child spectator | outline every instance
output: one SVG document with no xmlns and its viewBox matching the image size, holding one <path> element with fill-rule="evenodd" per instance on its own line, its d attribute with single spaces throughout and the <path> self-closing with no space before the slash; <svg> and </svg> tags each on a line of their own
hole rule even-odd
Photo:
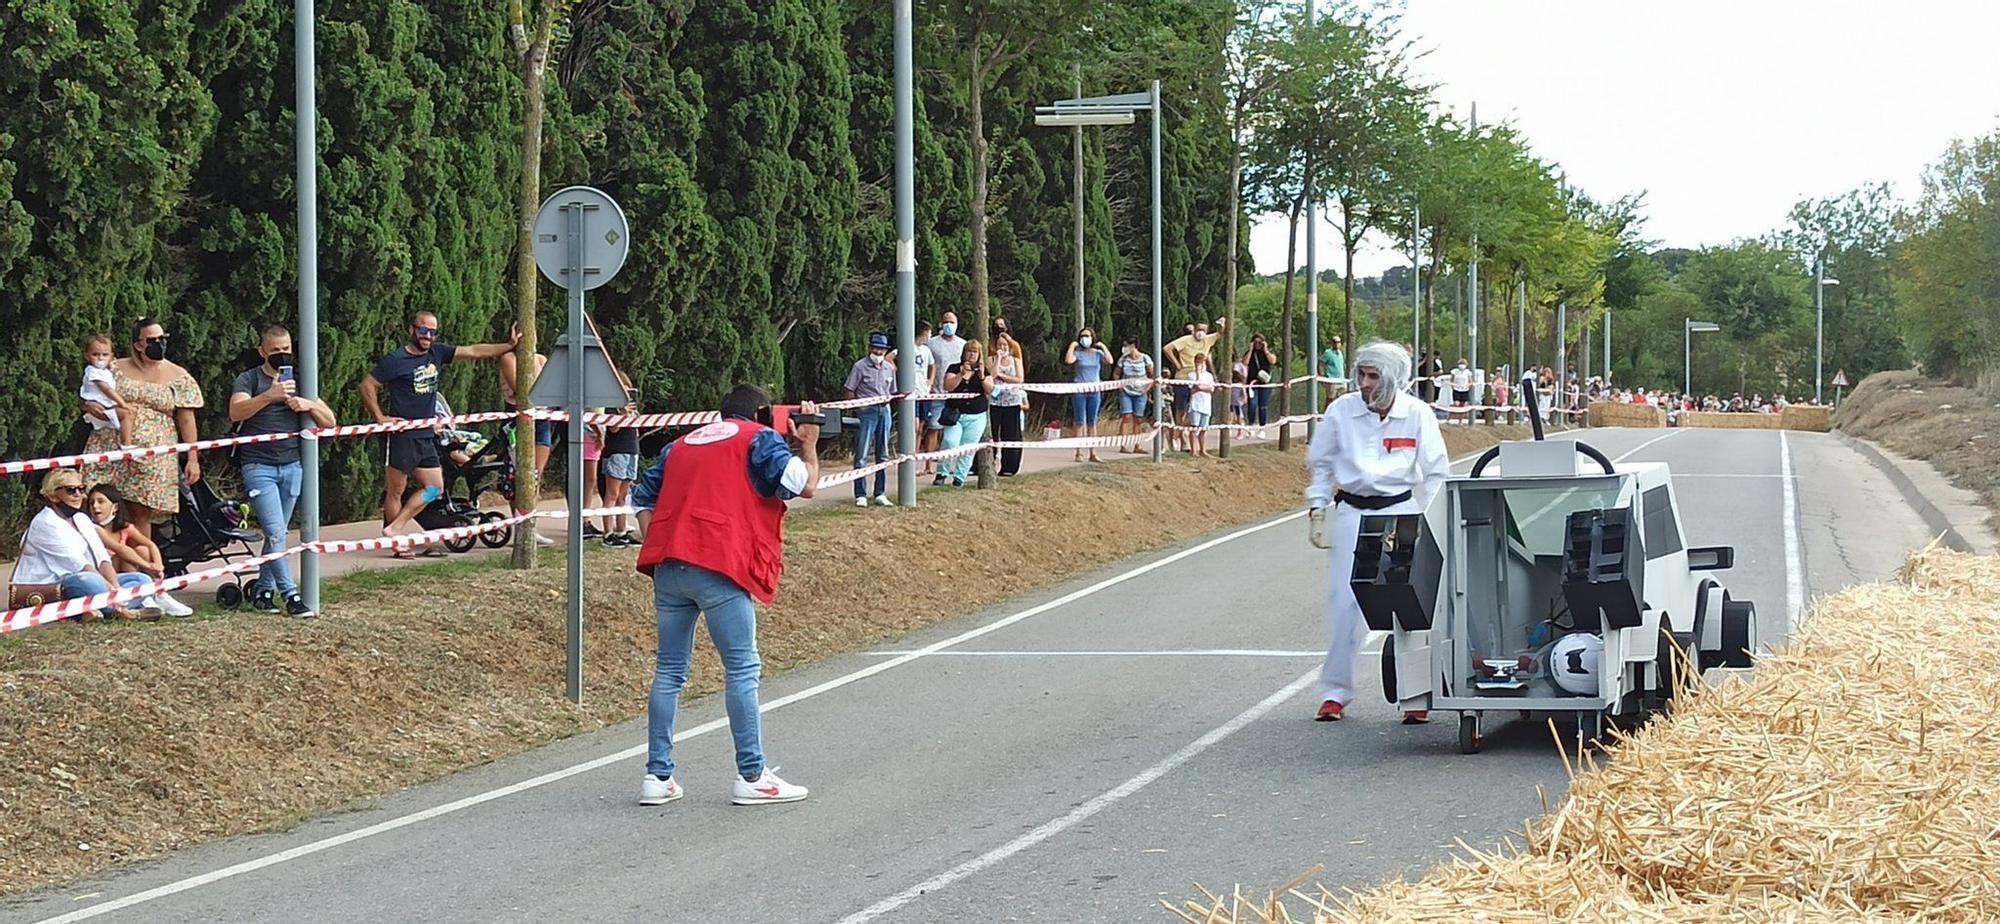
<svg viewBox="0 0 2000 924">
<path fill-rule="evenodd" d="M 129 413 L 120 414 L 128 405 L 115 388 L 111 365 L 114 358 L 114 345 L 108 335 L 98 334 L 87 338 L 85 353 L 86 365 L 83 369 L 79 397 L 102 415 L 87 410 L 83 419 L 94 430 L 118 430 L 120 448 L 130 448 L 133 444 L 132 427 L 133 419 Z"/>
<path fill-rule="evenodd" d="M 146 575 L 154 580 L 164 577 L 164 559 L 159 547 L 151 538 L 140 533 L 128 519 L 129 505 L 113 486 L 107 483 L 98 485 L 90 490 L 87 500 L 87 512 L 97 526 L 100 539 L 113 560 L 113 569 Z M 193 609 L 171 597 L 167 592 L 161 591 L 139 601 L 140 609 L 157 609 L 171 616 L 182 617 L 193 615 Z"/>
<path fill-rule="evenodd" d="M 627 505 L 632 484 L 638 476 L 641 432 L 637 426 L 614 426 L 608 428 L 601 465 L 604 481 L 604 502 L 607 507 L 621 508 Z M 621 513 L 606 517 L 603 545 L 610 547 L 638 546 L 641 542 L 630 528 L 627 515 Z M 638 406 L 635 401 L 624 408 L 625 414 L 638 414 Z"/>
<path fill-rule="evenodd" d="M 1205 445 L 1206 429 L 1211 420 L 1216 378 L 1211 370 L 1209 356 L 1204 353 L 1194 353 L 1193 358 L 1193 371 L 1188 375 L 1191 382 L 1187 416 L 1188 426 L 1192 428 L 1191 455 L 1198 457 L 1207 457 Z"/>
</svg>

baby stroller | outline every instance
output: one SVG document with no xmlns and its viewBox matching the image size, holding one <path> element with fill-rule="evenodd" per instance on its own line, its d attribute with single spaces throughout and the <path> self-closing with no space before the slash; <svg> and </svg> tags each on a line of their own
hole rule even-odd
<svg viewBox="0 0 2000 924">
<path fill-rule="evenodd" d="M 487 491 L 499 492 L 510 502 L 514 496 L 514 467 L 508 452 L 513 430 L 510 424 L 502 430 L 503 439 L 490 439 L 476 431 L 450 430 L 439 433 L 439 454 L 445 488 L 443 496 L 418 514 L 417 523 L 426 530 L 465 526 L 507 519 L 500 511 L 480 511 L 477 500 Z M 445 540 L 440 544 L 453 553 L 469 552 L 478 542 L 492 548 L 506 547 L 512 539 L 512 526 L 501 526 L 482 533 Z M 469 457 L 463 463 L 453 458 L 461 451 Z"/>
<path fill-rule="evenodd" d="M 170 577 L 187 574 L 190 565 L 218 558 L 230 564 L 238 557 L 253 557 L 256 553 L 250 543 L 263 537 L 247 502 L 226 500 L 217 495 L 205 479 L 180 487 L 180 509 L 173 517 L 154 526 L 153 537 L 162 552 L 165 574 Z M 234 610 L 242 604 L 246 596 L 245 581 L 254 581 L 256 575 L 226 575 L 216 589 L 216 604 L 226 610 Z"/>
</svg>

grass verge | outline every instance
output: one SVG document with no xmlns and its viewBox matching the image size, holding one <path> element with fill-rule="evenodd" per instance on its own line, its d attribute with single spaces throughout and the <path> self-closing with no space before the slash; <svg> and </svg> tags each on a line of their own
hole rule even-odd
<svg viewBox="0 0 2000 924">
<path fill-rule="evenodd" d="M 1901 455 L 1931 463 L 1955 485 L 1976 493 L 1990 512 L 1987 525 L 2000 534 L 2000 396 L 1985 394 L 1977 389 L 1924 378 L 1912 370 L 1871 374 L 1845 401 L 1833 421 L 1838 430 L 1873 441 Z"/>
</svg>

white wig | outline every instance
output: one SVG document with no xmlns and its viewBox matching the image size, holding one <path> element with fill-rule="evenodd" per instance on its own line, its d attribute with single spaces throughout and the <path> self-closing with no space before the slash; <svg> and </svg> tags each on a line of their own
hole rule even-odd
<svg viewBox="0 0 2000 924">
<path fill-rule="evenodd" d="M 1374 369 L 1380 377 L 1380 386 L 1369 403 L 1371 407 L 1380 412 L 1387 412 L 1393 405 L 1397 395 L 1410 386 L 1413 363 L 1408 352 L 1394 342 L 1376 341 L 1361 347 L 1357 353 L 1353 365 L 1355 372 L 1354 389 L 1360 390 L 1359 371 L 1364 367 Z"/>
</svg>

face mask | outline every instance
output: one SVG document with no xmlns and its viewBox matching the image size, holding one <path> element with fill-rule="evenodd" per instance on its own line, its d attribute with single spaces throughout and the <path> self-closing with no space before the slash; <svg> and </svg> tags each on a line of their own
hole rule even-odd
<svg viewBox="0 0 2000 924">
<path fill-rule="evenodd" d="M 955 335 L 956 327 L 956 323 L 948 323 L 941 324 L 939 329 L 941 337 L 949 337 Z"/>
<path fill-rule="evenodd" d="M 91 364 L 94 368 L 101 370 L 109 370 L 111 363 L 109 359 L 104 360 L 92 361 Z"/>
<path fill-rule="evenodd" d="M 266 357 L 266 361 L 269 366 L 274 369 L 279 369 L 286 366 L 295 364 L 293 354 L 280 352 L 271 354 Z"/>
<path fill-rule="evenodd" d="M 871 353 L 869 359 L 875 365 L 880 366 L 886 362 L 886 354 Z"/>
<path fill-rule="evenodd" d="M 1083 347 L 1088 348 L 1093 345 L 1093 338 L 1087 335 L 1079 337 L 1079 344 Z"/>
<path fill-rule="evenodd" d="M 144 349 L 144 353 L 148 359 L 155 361 L 161 361 L 165 359 L 167 354 L 167 347 L 165 342 L 155 342 L 147 343 Z"/>
</svg>

